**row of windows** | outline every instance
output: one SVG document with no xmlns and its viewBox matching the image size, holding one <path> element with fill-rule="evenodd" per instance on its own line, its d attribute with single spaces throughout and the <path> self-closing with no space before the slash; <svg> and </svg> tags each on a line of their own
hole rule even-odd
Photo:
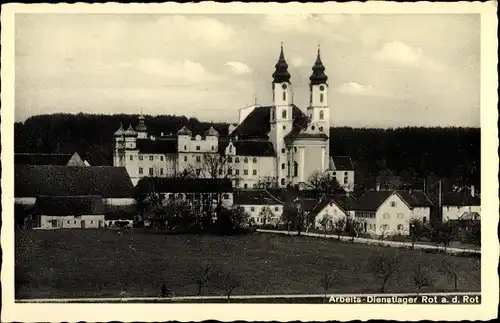
<svg viewBox="0 0 500 323">
<path fill-rule="evenodd" d="M 197 146 L 194 148 L 198 151 L 202 150 L 201 149 L 201 146 Z M 212 145 L 211 148 L 212 151 L 215 151 L 215 146 Z M 184 145 L 184 150 L 187 151 L 188 147 L 187 149 L 187 145 Z"/>
<path fill-rule="evenodd" d="M 384 213 L 383 216 L 384 219 L 390 219 L 390 214 L 388 213 Z M 404 218 L 404 214 L 402 213 L 398 213 L 397 216 L 398 219 L 402 219 Z"/>
<path fill-rule="evenodd" d="M 199 193 L 169 193 L 165 194 L 160 194 L 161 199 L 166 199 L 164 198 L 170 199 L 174 199 L 176 198 L 183 199 L 185 198 L 189 200 L 192 199 L 199 199 L 201 198 L 201 194 Z M 226 200 L 230 198 L 230 195 L 226 193 L 222 195 L 222 198 Z"/>
<path fill-rule="evenodd" d="M 233 162 L 233 158 L 230 156 L 227 157 L 227 162 L 230 163 L 232 163 Z M 234 161 L 236 163 L 240 163 L 240 161 L 239 157 L 235 157 Z M 246 156 L 243 160 L 244 163 L 248 163 L 248 159 Z M 252 163 L 257 163 L 257 159 L 255 156 L 252 161 L 254 162 Z M 221 158 L 222 160 L 222 157 Z"/>
<path fill-rule="evenodd" d="M 143 160 L 145 156 L 147 159 L 149 156 L 149 160 L 152 161 L 155 159 L 160 159 L 162 161 L 164 160 L 164 156 L 160 155 L 161 156 L 148 155 L 150 156 L 139 155 L 139 160 Z M 131 160 L 133 160 L 133 156 L 131 154 L 130 159 Z"/>
<path fill-rule="evenodd" d="M 234 175 L 236 176 L 240 175 L 240 171 L 239 169 L 235 169 L 234 171 Z M 228 175 L 233 175 L 233 169 L 228 169 Z M 247 169 L 243 170 L 243 175 L 248 175 L 249 173 Z M 257 170 L 253 169 L 255 170 L 252 170 L 252 175 L 256 176 L 257 174 Z M 223 170 L 221 169 L 219 169 L 219 175 L 221 175 L 223 174 Z"/>
<path fill-rule="evenodd" d="M 154 168 L 149 168 L 148 170 L 148 174 L 151 176 L 154 175 Z M 160 168 L 158 169 L 159 175 L 163 175 L 164 173 L 164 169 L 162 168 Z M 144 169 L 141 167 L 138 168 L 138 173 L 141 174 L 145 173 L 144 172 Z"/>
<path fill-rule="evenodd" d="M 356 217 L 365 218 L 375 218 L 375 212 L 360 211 L 356 211 L 355 215 Z"/>
<path fill-rule="evenodd" d="M 256 211 L 256 208 L 258 212 L 260 209 L 260 207 L 256 207 L 258 208 L 251 206 L 253 207 L 248 207 L 248 209 L 252 212 Z M 277 206 L 275 206 L 274 209 L 274 211 L 279 211 L 279 207 Z"/>
</svg>

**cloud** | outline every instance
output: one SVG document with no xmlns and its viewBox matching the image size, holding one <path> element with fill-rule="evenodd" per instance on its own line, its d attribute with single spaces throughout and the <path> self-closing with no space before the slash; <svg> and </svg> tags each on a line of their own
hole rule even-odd
<svg viewBox="0 0 500 323">
<path fill-rule="evenodd" d="M 232 61 L 224 64 L 224 65 L 229 67 L 235 74 L 248 74 L 252 73 L 252 69 L 247 65 L 241 62 L 239 62 Z"/>
<path fill-rule="evenodd" d="M 196 44 L 201 47 L 205 45 L 220 48 L 227 48 L 235 45 L 236 35 L 236 31 L 232 26 L 225 24 L 218 20 L 211 17 L 201 16 L 184 16 L 176 15 L 172 16 L 164 16 L 155 23 L 160 26 L 155 30 L 165 30 L 169 32 L 165 33 L 165 37 L 173 37 L 178 40 L 175 33 L 169 31 L 175 30 L 179 32 L 185 41 Z"/>
<path fill-rule="evenodd" d="M 304 59 L 301 57 L 292 57 L 290 61 L 293 67 L 299 67 L 304 65 Z"/>
<path fill-rule="evenodd" d="M 379 96 L 388 97 L 393 95 L 388 92 L 373 88 L 371 85 L 363 85 L 359 83 L 351 81 L 351 82 L 344 83 L 337 87 L 336 91 L 339 93 L 352 95 L 373 96 Z"/>
<path fill-rule="evenodd" d="M 444 69 L 444 66 L 433 60 L 427 57 L 425 57 L 422 49 L 418 47 L 413 47 L 406 44 L 400 41 L 393 41 L 384 44 L 382 48 L 374 54 L 374 58 L 379 61 L 389 62 L 393 62 L 405 65 L 419 67 L 425 67 L 437 70 L 440 70 Z"/>
<path fill-rule="evenodd" d="M 346 16 L 338 14 L 323 15 L 315 14 L 281 15 L 276 15 L 267 15 L 265 19 L 265 27 L 272 32 L 290 32 L 292 31 L 305 33 L 315 31 L 320 31 L 329 26 L 340 24 L 346 20 Z"/>
<path fill-rule="evenodd" d="M 217 81 L 220 77 L 206 71 L 202 64 L 185 59 L 181 61 L 168 61 L 170 62 L 155 58 L 146 58 L 144 59 L 140 59 L 137 65 L 137 68 L 144 73 L 154 75 L 158 75 L 166 79 L 177 81 L 186 81 L 189 83 L 201 83 Z"/>
</svg>

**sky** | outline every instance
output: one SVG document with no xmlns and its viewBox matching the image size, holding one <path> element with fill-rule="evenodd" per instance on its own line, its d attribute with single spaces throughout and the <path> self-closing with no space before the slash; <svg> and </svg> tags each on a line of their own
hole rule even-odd
<svg viewBox="0 0 500 323">
<path fill-rule="evenodd" d="M 472 14 L 432 14 L 293 15 L 233 14 L 229 15 L 71 14 L 17 14 L 15 24 L 15 92 L 16 122 L 34 115 L 60 112 L 73 113 L 122 113 L 156 115 L 165 114 L 184 115 L 204 121 L 237 122 L 239 109 L 257 102 L 262 105 L 272 105 L 271 77 L 283 41 L 285 57 L 289 65 L 295 104 L 305 111 L 309 97 L 308 83 L 319 45 L 329 84 L 329 106 L 332 126 L 366 127 L 445 126 L 480 126 L 480 16 Z"/>
</svg>

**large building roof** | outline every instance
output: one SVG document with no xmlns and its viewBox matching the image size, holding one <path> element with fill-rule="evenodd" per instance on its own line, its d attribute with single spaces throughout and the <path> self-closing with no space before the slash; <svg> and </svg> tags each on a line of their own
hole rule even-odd
<svg viewBox="0 0 500 323">
<path fill-rule="evenodd" d="M 273 196 L 268 192 L 264 189 L 259 190 L 240 190 L 234 193 L 233 202 L 236 205 L 279 205 L 283 204 L 282 202 Z"/>
<path fill-rule="evenodd" d="M 342 211 L 346 212 L 354 208 L 356 201 L 353 197 L 350 197 L 345 195 L 337 195 L 325 198 L 319 201 L 312 211 L 310 212 L 313 214 L 317 214 L 325 208 L 328 204 L 333 203 L 337 205 Z"/>
<path fill-rule="evenodd" d="M 412 209 L 415 207 L 432 207 L 433 204 L 423 191 L 417 190 L 408 191 L 398 190 L 381 190 L 379 191 L 369 191 L 359 198 L 353 207 L 355 210 L 364 211 L 376 211 L 388 197 L 395 193 Z"/>
<path fill-rule="evenodd" d="M 33 153 L 14 153 L 14 164 L 19 165 L 67 165 L 73 154 L 55 154 Z"/>
<path fill-rule="evenodd" d="M 148 139 L 137 139 L 136 146 L 140 153 L 161 154 L 170 154 L 177 153 L 178 149 L 178 143 L 177 138 L 173 137 L 168 138 L 158 138 L 154 140 Z"/>
<path fill-rule="evenodd" d="M 42 215 L 66 216 L 71 215 L 103 215 L 105 207 L 102 196 L 39 196 L 36 201 L 35 208 L 35 213 Z"/>
<path fill-rule="evenodd" d="M 193 179 L 187 178 L 152 178 L 144 177 L 137 183 L 136 190 L 136 194 L 142 194 L 151 190 L 162 193 L 199 193 L 222 192 L 233 192 L 232 181 L 228 179 L 205 179 L 197 178 Z"/>
<path fill-rule="evenodd" d="M 480 197 L 476 195 L 473 197 L 469 191 L 465 190 L 464 190 L 460 192 L 454 192 L 446 194 L 443 197 L 442 205 L 449 206 L 480 206 L 481 202 Z"/>
<path fill-rule="evenodd" d="M 91 166 L 85 167 L 42 165 L 15 165 L 15 197 L 36 197 L 41 195 L 58 196 L 68 196 L 99 195 L 105 198 L 129 198 L 133 197 L 133 186 L 125 167 Z"/>
<path fill-rule="evenodd" d="M 329 166 L 334 167 L 330 169 L 332 170 L 339 171 L 349 171 L 354 170 L 354 167 L 351 158 L 348 156 L 331 156 L 331 165 Z"/>
<path fill-rule="evenodd" d="M 397 190 L 397 192 L 412 208 L 417 207 L 430 207 L 435 206 L 425 193 L 421 190 Z"/>
</svg>

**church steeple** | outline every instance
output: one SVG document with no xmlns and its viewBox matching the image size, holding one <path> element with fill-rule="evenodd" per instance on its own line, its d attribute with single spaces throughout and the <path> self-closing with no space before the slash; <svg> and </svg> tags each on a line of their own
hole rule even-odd
<svg viewBox="0 0 500 323">
<path fill-rule="evenodd" d="M 317 59 L 312 69 L 313 73 L 310 77 L 310 85 L 326 84 L 326 83 L 328 79 L 327 75 L 324 73 L 325 69 L 325 68 L 322 62 L 320 54 L 320 48 L 318 44 L 318 46 Z"/>
<path fill-rule="evenodd" d="M 272 75 L 273 79 L 273 83 L 290 83 L 290 79 L 291 75 L 288 71 L 288 65 L 285 59 L 284 55 L 283 46 L 283 42 L 281 45 L 281 50 L 280 55 L 278 61 L 275 66 L 275 71 Z"/>
</svg>

